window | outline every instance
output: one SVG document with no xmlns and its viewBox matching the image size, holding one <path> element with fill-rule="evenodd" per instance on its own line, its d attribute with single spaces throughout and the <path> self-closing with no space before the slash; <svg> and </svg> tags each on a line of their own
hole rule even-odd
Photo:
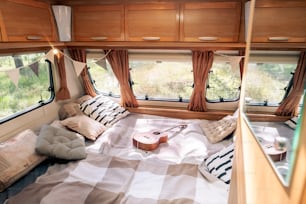
<svg viewBox="0 0 306 204">
<path fill-rule="evenodd" d="M 253 52 L 250 56 L 248 67 L 246 82 L 246 86 L 245 99 L 246 103 L 256 105 L 274 106 L 278 106 L 282 101 L 287 94 L 290 89 L 292 77 L 297 65 L 299 53 L 295 52 Z"/>
<path fill-rule="evenodd" d="M 192 53 L 190 50 L 166 50 L 132 49 L 128 51 L 129 58 L 130 78 L 130 84 L 133 92 L 136 98 L 142 100 L 154 100 L 184 102 L 189 102 L 193 89 L 193 76 Z M 207 84 L 207 93 L 206 97 L 209 102 L 215 102 L 234 101 L 239 99 L 241 82 L 240 75 L 239 64 L 232 68 L 231 55 L 238 55 L 238 51 L 229 51 L 229 53 L 223 51 L 222 54 L 215 56 L 213 66 L 211 70 Z M 87 64 L 89 68 L 90 77 L 97 92 L 111 96 L 120 97 L 120 87 L 118 81 L 114 75 L 111 66 L 107 61 L 103 50 L 93 49 L 95 50 L 87 50 Z"/>
<path fill-rule="evenodd" d="M 43 57 L 46 53 L 29 53 L 31 54 L 9 55 L 4 55 L 0 56 L 0 123 L 15 117 L 47 103 L 53 100 L 54 96 L 52 76 L 50 63 L 46 62 Z M 8 74 L 15 70 L 14 76 Z"/>
<path fill-rule="evenodd" d="M 92 50 L 87 52 L 87 64 L 89 69 L 89 73 L 93 83 L 94 87 L 98 93 L 102 93 L 107 95 L 116 97 L 120 97 L 120 87 L 118 81 L 115 76 L 110 65 L 106 59 L 104 57 L 104 51 L 102 50 Z"/>
<path fill-rule="evenodd" d="M 210 102 L 215 102 L 234 101 L 238 100 L 240 95 L 240 89 L 241 81 L 239 65 L 238 63 L 234 63 L 234 58 L 231 63 L 230 59 L 230 55 L 222 55 L 215 54 L 214 62 L 210 71 L 208 79 L 206 86 L 206 99 Z"/>
<path fill-rule="evenodd" d="M 156 100 L 179 101 L 188 101 L 192 93 L 193 78 L 192 67 L 191 51 L 153 50 L 129 50 L 129 64 L 131 71 L 130 70 L 133 91 L 137 99 Z"/>
</svg>

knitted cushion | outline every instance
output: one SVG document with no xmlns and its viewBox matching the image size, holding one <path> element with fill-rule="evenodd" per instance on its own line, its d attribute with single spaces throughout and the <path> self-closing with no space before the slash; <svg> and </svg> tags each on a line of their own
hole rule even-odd
<svg viewBox="0 0 306 204">
<path fill-rule="evenodd" d="M 208 139 L 210 143 L 215 143 L 219 142 L 231 134 L 236 129 L 237 119 L 236 117 L 228 115 L 229 116 L 226 116 L 220 120 L 206 123 L 201 123 L 200 125 L 201 127 Z"/>
<path fill-rule="evenodd" d="M 74 132 L 69 131 L 64 129 L 57 128 L 49 125 L 44 125 L 41 129 L 36 143 L 35 150 L 40 154 L 49 156 L 61 159 L 72 160 L 82 159 L 86 158 L 85 144 L 84 137 Z"/>
<path fill-rule="evenodd" d="M 0 193 L 2 191 L 24 175 L 26 174 L 37 165 L 46 159 L 46 157 L 38 154 L 35 151 L 35 145 L 37 136 L 32 130 L 28 129 L 23 131 L 15 136 L 4 142 L 0 143 Z"/>
</svg>

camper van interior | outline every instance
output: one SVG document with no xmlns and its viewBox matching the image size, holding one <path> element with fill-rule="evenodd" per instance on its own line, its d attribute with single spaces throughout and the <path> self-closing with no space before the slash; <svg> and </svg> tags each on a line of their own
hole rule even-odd
<svg viewBox="0 0 306 204">
<path fill-rule="evenodd" d="M 0 0 L 0 203 L 10 204 L 65 203 L 115 204 L 119 203 L 146 204 L 212 203 L 249 204 L 263 203 L 292 204 L 306 203 L 306 129 L 305 110 L 306 96 L 306 0 Z"/>
</svg>

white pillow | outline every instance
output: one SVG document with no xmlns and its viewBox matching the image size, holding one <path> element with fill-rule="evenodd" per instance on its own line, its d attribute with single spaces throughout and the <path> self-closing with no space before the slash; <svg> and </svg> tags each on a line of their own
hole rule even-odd
<svg viewBox="0 0 306 204">
<path fill-rule="evenodd" d="M 227 184 L 229 184 L 231 179 L 232 167 L 232 162 L 234 154 L 234 143 L 232 143 L 232 144 L 228 146 L 220 151 L 210 156 L 203 161 L 201 165 L 199 165 L 199 170 L 209 181 L 213 181 L 216 178 L 220 179 Z"/>
<path fill-rule="evenodd" d="M 295 129 L 296 129 L 296 128 L 298 121 L 299 117 L 297 116 L 295 117 L 294 117 L 286 121 L 285 120 L 285 124 L 289 126 L 290 128 Z"/>
<path fill-rule="evenodd" d="M 129 111 L 114 101 L 102 95 L 99 95 L 95 97 L 84 102 L 80 104 L 80 107 L 84 114 L 97 121 L 104 125 L 106 127 L 111 127 L 114 123 L 123 118 L 129 114 Z"/>
<path fill-rule="evenodd" d="M 220 120 L 211 122 L 200 123 L 200 125 L 205 135 L 208 139 L 210 143 L 215 143 L 219 142 L 228 136 L 232 133 L 233 133 L 236 128 L 237 122 L 237 118 L 233 116 L 227 115 L 229 116 L 226 116 Z"/>
<path fill-rule="evenodd" d="M 73 130 L 79 133 L 85 137 L 91 140 L 96 140 L 97 136 L 98 137 L 105 131 L 106 127 L 94 120 L 85 115 L 79 115 L 77 116 L 71 117 L 61 121 L 62 122 L 60 123 L 68 128 Z"/>
<path fill-rule="evenodd" d="M 5 141 L 0 143 L 0 192 L 4 191 L 5 189 L 24 175 L 28 173 L 32 169 L 47 158 L 46 156 L 40 155 L 35 152 L 35 145 L 37 138 L 37 136 L 32 130 L 28 129 Z"/>
</svg>

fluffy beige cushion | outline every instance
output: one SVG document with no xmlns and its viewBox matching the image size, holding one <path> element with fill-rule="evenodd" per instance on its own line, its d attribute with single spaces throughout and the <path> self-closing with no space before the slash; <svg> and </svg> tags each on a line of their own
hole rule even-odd
<svg viewBox="0 0 306 204">
<path fill-rule="evenodd" d="M 62 124 L 70 129 L 71 129 L 79 133 L 85 137 L 91 140 L 96 140 L 96 138 L 102 134 L 105 130 L 107 128 L 100 123 L 92 119 L 85 115 L 79 115 L 77 116 L 71 117 L 61 121 Z"/>
<path fill-rule="evenodd" d="M 75 101 L 76 103 L 80 104 L 92 98 L 93 97 L 89 95 L 85 95 L 79 98 Z"/>
<path fill-rule="evenodd" d="M 83 114 L 81 110 L 80 109 L 80 105 L 77 103 L 71 102 L 69 103 L 61 105 L 63 106 L 59 109 L 58 113 L 60 121 L 61 120 L 63 120 L 69 117 L 70 117 Z"/>
<path fill-rule="evenodd" d="M 236 117 L 232 116 L 228 115 L 230 116 L 226 116 L 220 120 L 211 122 L 200 123 L 200 125 L 204 133 L 207 137 L 210 143 L 215 143 L 219 142 L 225 138 L 229 135 L 236 129 L 237 119 Z"/>
<path fill-rule="evenodd" d="M 50 125 L 44 125 L 41 129 L 37 140 L 35 149 L 38 153 L 49 156 L 61 159 L 72 160 L 82 159 L 86 158 L 85 142 L 84 137 L 74 132 L 69 131 L 64 129 L 54 127 Z"/>
<path fill-rule="evenodd" d="M 2 191 L 31 170 L 33 168 L 44 160 L 46 159 L 46 157 L 38 154 L 35 151 L 35 146 L 37 135 L 31 130 L 29 129 L 22 132 L 8 140 L 4 142 L 0 143 L 0 193 Z"/>
</svg>

